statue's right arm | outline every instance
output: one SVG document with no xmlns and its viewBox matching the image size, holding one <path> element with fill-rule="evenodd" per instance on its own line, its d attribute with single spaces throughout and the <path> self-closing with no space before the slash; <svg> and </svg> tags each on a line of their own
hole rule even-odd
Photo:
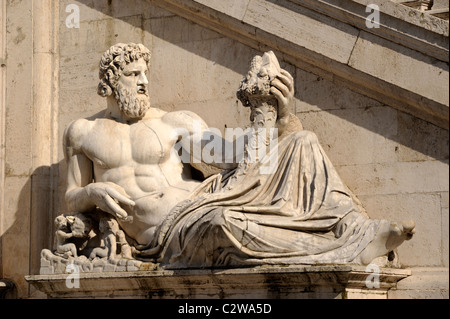
<svg viewBox="0 0 450 319">
<path fill-rule="evenodd" d="M 77 120 L 69 124 L 64 133 L 63 140 L 63 145 L 64 155 L 67 166 L 67 187 L 65 197 L 66 203 L 69 211 L 86 212 L 94 209 L 95 205 L 90 199 L 85 189 L 86 186 L 92 182 L 93 178 L 92 174 L 93 170 L 93 164 L 87 156 L 82 152 L 82 144 L 84 135 L 82 128 L 85 120 Z"/>
<path fill-rule="evenodd" d="M 87 120 L 81 119 L 73 122 L 67 127 L 64 133 L 64 140 L 63 144 L 64 154 L 67 165 L 67 188 L 65 196 L 67 207 L 70 211 L 83 212 L 87 212 L 91 211 L 97 207 L 104 211 L 120 218 L 124 218 L 128 215 L 125 210 L 121 208 L 118 202 L 133 206 L 134 203 L 120 186 L 110 182 L 95 182 L 93 179 L 93 163 L 85 153 L 82 146 L 84 140 L 90 129 L 90 124 Z"/>
</svg>

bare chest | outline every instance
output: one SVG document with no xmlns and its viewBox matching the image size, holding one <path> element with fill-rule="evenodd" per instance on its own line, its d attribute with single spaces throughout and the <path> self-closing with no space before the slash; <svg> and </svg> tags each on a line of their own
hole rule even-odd
<svg viewBox="0 0 450 319">
<path fill-rule="evenodd" d="M 111 122 L 99 123 L 97 124 L 93 134 L 86 139 L 84 145 L 85 153 L 92 161 L 96 167 L 106 169 L 116 168 L 126 166 L 147 165 L 158 164 L 165 160 L 170 154 L 170 150 L 174 143 L 166 133 L 171 129 L 163 124 L 156 121 L 141 122 L 130 125 Z"/>
</svg>

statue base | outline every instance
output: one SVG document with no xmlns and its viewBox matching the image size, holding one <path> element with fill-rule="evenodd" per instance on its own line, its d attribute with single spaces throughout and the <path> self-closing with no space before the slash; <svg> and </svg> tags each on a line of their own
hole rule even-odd
<svg viewBox="0 0 450 319">
<path fill-rule="evenodd" d="M 149 270 L 151 271 L 81 273 L 38 275 L 25 276 L 27 281 L 50 298 L 141 298 L 164 299 L 180 298 L 189 299 L 203 298 L 228 299 L 269 299 L 284 298 L 307 299 L 387 299 L 389 289 L 396 288 L 397 282 L 409 276 L 411 272 L 405 269 L 383 268 L 376 266 L 331 265 L 317 266 L 296 265 L 294 266 L 263 266 L 251 268 L 223 269 Z"/>
</svg>

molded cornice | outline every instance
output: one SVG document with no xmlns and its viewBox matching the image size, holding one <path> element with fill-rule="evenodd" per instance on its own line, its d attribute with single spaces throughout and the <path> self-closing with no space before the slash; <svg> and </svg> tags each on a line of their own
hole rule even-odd
<svg viewBox="0 0 450 319">
<path fill-rule="evenodd" d="M 395 108 L 423 119 L 443 128 L 449 129 L 449 117 L 448 22 L 411 8 L 386 0 L 226 0 L 147 0 L 176 14 L 261 51 L 273 50 L 279 58 L 300 68 L 332 80 Z M 367 28 L 366 18 L 375 12 L 366 6 L 374 3 L 379 9 L 379 28 Z"/>
</svg>

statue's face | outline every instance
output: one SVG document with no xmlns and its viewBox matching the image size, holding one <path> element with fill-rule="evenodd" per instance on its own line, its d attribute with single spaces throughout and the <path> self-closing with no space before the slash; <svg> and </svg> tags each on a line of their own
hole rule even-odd
<svg viewBox="0 0 450 319">
<path fill-rule="evenodd" d="M 130 63 L 125 66 L 114 90 L 115 96 L 121 110 L 124 114 L 130 118 L 142 118 L 150 107 L 150 103 L 148 91 L 148 82 L 147 75 L 148 69 L 147 64 L 143 58 Z"/>
<path fill-rule="evenodd" d="M 62 216 L 58 216 L 56 219 L 56 228 L 59 229 L 63 229 L 67 228 L 67 220 L 66 218 Z"/>
<path fill-rule="evenodd" d="M 148 68 L 146 63 L 144 59 L 140 59 L 130 63 L 125 66 L 120 77 L 118 82 L 122 84 L 125 87 L 131 89 L 135 89 L 137 93 L 142 94 L 146 93 L 148 91 L 147 87 L 148 83 L 147 76 Z"/>
</svg>

